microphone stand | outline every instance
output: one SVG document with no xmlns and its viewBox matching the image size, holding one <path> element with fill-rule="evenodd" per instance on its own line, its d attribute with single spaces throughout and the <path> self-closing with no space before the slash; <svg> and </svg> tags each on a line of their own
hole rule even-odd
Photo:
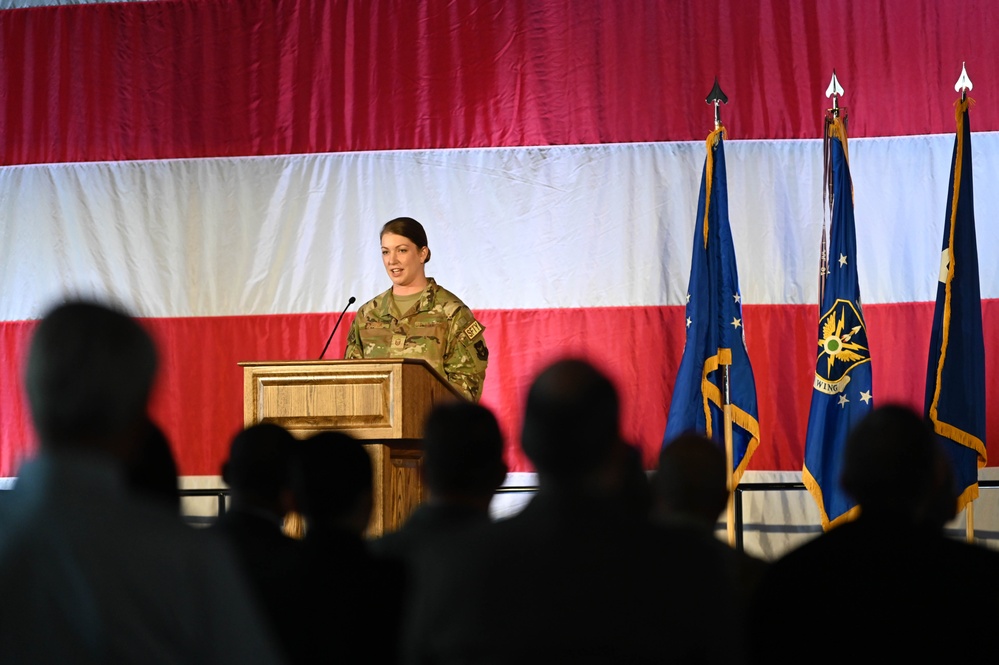
<svg viewBox="0 0 999 665">
<path fill-rule="evenodd" d="M 322 360 L 342 319 L 348 307 L 356 301 L 355 297 L 351 296 L 349 299 L 347 304 L 339 316 L 327 341 L 318 359 Z"/>
</svg>

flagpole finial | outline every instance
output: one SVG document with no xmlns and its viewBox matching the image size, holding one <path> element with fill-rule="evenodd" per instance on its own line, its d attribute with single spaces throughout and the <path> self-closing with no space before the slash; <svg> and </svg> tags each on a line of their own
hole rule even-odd
<svg viewBox="0 0 999 665">
<path fill-rule="evenodd" d="M 962 71 L 960 76 L 955 85 L 955 91 L 960 92 L 961 94 L 962 101 L 966 99 L 967 95 L 967 92 L 973 89 L 973 85 L 966 71 L 965 62 L 962 62 Z"/>
<path fill-rule="evenodd" d="M 840 110 L 839 105 L 839 98 L 845 93 L 838 80 L 835 69 L 833 71 L 831 80 L 826 90 L 825 94 L 827 98 L 832 98 L 832 107 L 829 111 L 833 117 L 839 117 Z"/>
<path fill-rule="evenodd" d="M 715 76 L 714 84 L 706 99 L 706 104 L 714 104 L 714 114 L 715 130 L 721 126 L 720 103 L 728 104 L 728 98 L 720 87 L 717 76 Z"/>
</svg>

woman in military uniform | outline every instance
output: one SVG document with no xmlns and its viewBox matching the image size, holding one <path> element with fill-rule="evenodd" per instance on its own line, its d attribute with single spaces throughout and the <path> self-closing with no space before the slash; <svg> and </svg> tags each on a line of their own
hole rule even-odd
<svg viewBox="0 0 999 665">
<path fill-rule="evenodd" d="M 450 384 L 469 399 L 475 401 L 480 398 L 488 360 L 488 352 L 483 335 L 484 328 L 474 317 L 470 309 L 457 297 L 426 276 L 425 267 L 431 255 L 425 230 L 417 220 L 401 216 L 386 223 L 381 230 L 381 249 L 384 266 L 393 286 L 361 306 L 350 330 L 344 357 L 350 359 L 399 357 L 424 359 L 445 377 Z"/>
</svg>

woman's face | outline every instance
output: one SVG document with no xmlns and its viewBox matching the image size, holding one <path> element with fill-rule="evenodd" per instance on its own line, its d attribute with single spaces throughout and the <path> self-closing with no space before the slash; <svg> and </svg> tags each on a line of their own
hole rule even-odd
<svg viewBox="0 0 999 665">
<path fill-rule="evenodd" d="M 383 263 L 397 293 L 404 292 L 413 293 L 424 288 L 426 284 L 424 265 L 427 248 L 418 249 L 413 242 L 404 236 L 386 232 L 381 238 Z"/>
</svg>

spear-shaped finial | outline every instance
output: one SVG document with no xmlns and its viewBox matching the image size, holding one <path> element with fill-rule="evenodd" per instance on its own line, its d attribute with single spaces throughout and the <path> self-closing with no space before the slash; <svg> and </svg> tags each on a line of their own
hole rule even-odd
<svg viewBox="0 0 999 665">
<path fill-rule="evenodd" d="M 961 93 L 961 98 L 963 102 L 967 97 L 967 92 L 973 89 L 973 85 L 967 74 L 965 62 L 962 62 L 962 71 L 960 76 L 955 85 L 955 90 Z"/>
<path fill-rule="evenodd" d="M 715 130 L 721 126 L 720 103 L 728 104 L 728 99 L 720 87 L 717 76 L 715 77 L 714 84 L 706 99 L 706 104 L 714 104 L 714 114 Z"/>
<path fill-rule="evenodd" d="M 825 93 L 827 98 L 832 97 L 832 107 L 830 111 L 834 118 L 839 116 L 839 97 L 843 95 L 844 91 L 839 82 L 834 68 L 831 80 Z"/>
</svg>

